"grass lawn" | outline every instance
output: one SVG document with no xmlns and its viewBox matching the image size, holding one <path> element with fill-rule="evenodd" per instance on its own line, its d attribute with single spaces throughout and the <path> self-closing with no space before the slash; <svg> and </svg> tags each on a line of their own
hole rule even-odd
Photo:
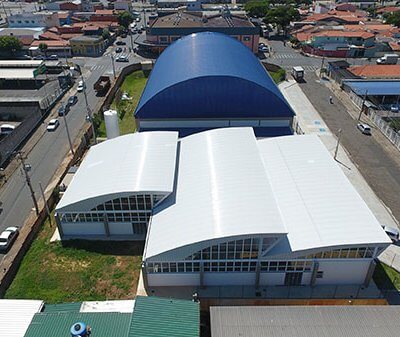
<svg viewBox="0 0 400 337">
<path fill-rule="evenodd" d="M 120 89 L 122 94 L 123 92 L 127 92 L 129 96 L 133 100 L 125 101 L 121 101 L 117 104 L 116 100 L 112 101 L 111 108 L 118 111 L 120 132 L 121 134 L 125 134 L 134 132 L 136 128 L 135 118 L 134 120 L 133 114 L 147 81 L 147 79 L 142 71 L 135 71 L 126 77 Z M 100 125 L 97 130 L 99 137 L 106 137 L 105 123 L 103 119 Z"/>
<path fill-rule="evenodd" d="M 279 70 L 275 72 L 271 71 L 269 71 L 270 76 L 271 76 L 276 84 L 278 84 L 284 80 L 285 78 L 286 73 L 284 69 L 279 69 Z"/>
<path fill-rule="evenodd" d="M 71 302 L 89 300 L 123 299 L 134 298 L 139 277 L 143 246 L 130 242 L 72 241 L 63 246 L 60 242 L 50 244 L 49 240 L 54 230 L 46 221 L 24 259 L 12 284 L 6 293 L 5 298 L 41 299 L 49 303 Z"/>
<path fill-rule="evenodd" d="M 400 273 L 399 273 L 394 269 L 382 263 L 378 263 L 376 267 L 373 277 L 373 278 L 377 286 L 381 289 L 387 290 L 394 289 L 400 290 Z"/>
</svg>

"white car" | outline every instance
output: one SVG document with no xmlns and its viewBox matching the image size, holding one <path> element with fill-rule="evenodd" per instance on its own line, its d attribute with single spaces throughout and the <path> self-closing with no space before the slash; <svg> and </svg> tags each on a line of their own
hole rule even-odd
<svg viewBox="0 0 400 337">
<path fill-rule="evenodd" d="M 128 56 L 126 55 L 121 55 L 117 57 L 116 60 L 118 62 L 129 62 Z"/>
<path fill-rule="evenodd" d="M 84 85 L 83 81 L 79 81 L 78 84 L 77 90 L 78 92 L 82 92 L 84 89 Z"/>
<path fill-rule="evenodd" d="M 399 111 L 399 105 L 393 104 L 391 107 L 391 112 L 396 113 L 400 112 Z"/>
<path fill-rule="evenodd" d="M 259 52 L 268 52 L 268 46 L 267 48 L 264 44 L 264 46 L 259 46 L 258 49 Z"/>
<path fill-rule="evenodd" d="M 58 127 L 60 123 L 59 123 L 58 119 L 51 119 L 48 124 L 47 129 L 47 131 L 55 131 Z"/>
<path fill-rule="evenodd" d="M 12 244 L 18 236 L 19 232 L 17 227 L 7 227 L 0 235 L 0 251 L 2 252 L 6 252 L 10 248 Z"/>
<path fill-rule="evenodd" d="M 370 126 L 366 124 L 359 123 L 358 122 L 357 127 L 363 134 L 367 135 L 371 135 L 371 130 Z"/>
<path fill-rule="evenodd" d="M 390 227 L 385 225 L 381 225 L 383 229 L 392 241 L 394 243 L 398 241 L 399 241 L 400 232 L 399 231 L 397 228 Z"/>
</svg>

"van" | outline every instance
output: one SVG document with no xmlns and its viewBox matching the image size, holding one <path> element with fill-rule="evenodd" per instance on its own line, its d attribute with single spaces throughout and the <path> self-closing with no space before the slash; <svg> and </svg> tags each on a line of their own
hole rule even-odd
<svg viewBox="0 0 400 337">
<path fill-rule="evenodd" d="M 15 130 L 15 126 L 7 124 L 2 124 L 0 127 L 0 135 L 8 135 L 12 133 Z"/>
</svg>

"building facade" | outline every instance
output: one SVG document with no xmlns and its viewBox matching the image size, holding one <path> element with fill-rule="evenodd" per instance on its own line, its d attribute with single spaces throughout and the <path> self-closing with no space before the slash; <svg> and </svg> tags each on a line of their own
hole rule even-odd
<svg viewBox="0 0 400 337">
<path fill-rule="evenodd" d="M 107 48 L 107 44 L 105 40 L 101 36 L 89 35 L 91 36 L 81 35 L 83 36 L 74 37 L 69 40 L 69 44 L 70 44 L 73 55 L 78 56 L 93 56 L 91 57 L 101 56 Z"/>
<path fill-rule="evenodd" d="M 8 17 L 9 28 L 19 28 L 40 27 L 48 27 L 46 28 L 53 27 L 59 25 L 59 21 L 58 16 L 56 12 L 37 12 L 33 13 L 29 13 L 15 14 Z"/>
</svg>

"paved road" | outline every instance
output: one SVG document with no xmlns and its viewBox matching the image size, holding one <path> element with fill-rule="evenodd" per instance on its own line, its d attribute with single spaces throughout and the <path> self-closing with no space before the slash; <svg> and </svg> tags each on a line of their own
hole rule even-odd
<svg viewBox="0 0 400 337">
<path fill-rule="evenodd" d="M 36 196 L 40 198 L 39 181 L 43 186 L 47 186 L 56 170 L 69 150 L 68 140 L 63 119 L 59 118 L 61 126 L 54 132 L 45 132 L 47 122 L 43 123 L 38 129 L 43 135 L 33 149 L 27 156 L 26 162 L 33 166 L 30 174 L 32 183 Z M 0 231 L 9 226 L 21 226 L 34 206 L 27 186 L 20 170 L 17 170 L 9 179 L 0 191 L 0 199 L 3 203 L 3 211 L 0 215 Z M 82 72 L 86 83 L 88 100 L 90 107 L 94 108 L 98 102 L 99 98 L 95 96 L 93 85 L 100 75 L 112 75 L 111 49 L 103 57 L 95 58 L 78 58 L 73 60 L 82 66 Z M 86 121 L 86 111 L 83 93 L 77 93 L 78 101 L 76 105 L 71 108 L 71 110 L 66 117 L 72 139 L 76 139 L 75 138 Z M 115 67 L 117 72 L 128 64 L 115 62 Z M 132 53 L 130 53 L 130 63 L 139 61 L 140 59 Z M 53 112 L 51 117 L 49 116 L 46 121 L 54 117 L 55 112 Z M 69 96 L 65 96 L 62 101 L 66 100 Z"/>
<path fill-rule="evenodd" d="M 324 85 L 320 84 L 315 74 L 310 73 L 306 75 L 306 83 L 300 84 L 302 89 L 314 106 L 318 111 L 332 132 L 342 128 L 342 143 L 366 180 L 378 196 L 391 210 L 396 219 L 400 221 L 400 166 L 374 137 L 364 135 L 355 128 L 357 123 L 348 113 L 345 106 L 334 97 L 334 104 L 329 104 L 329 96 L 334 94 Z M 373 128 L 373 132 L 379 133 L 379 130 Z M 392 155 L 399 155 L 397 151 Z"/>
</svg>

